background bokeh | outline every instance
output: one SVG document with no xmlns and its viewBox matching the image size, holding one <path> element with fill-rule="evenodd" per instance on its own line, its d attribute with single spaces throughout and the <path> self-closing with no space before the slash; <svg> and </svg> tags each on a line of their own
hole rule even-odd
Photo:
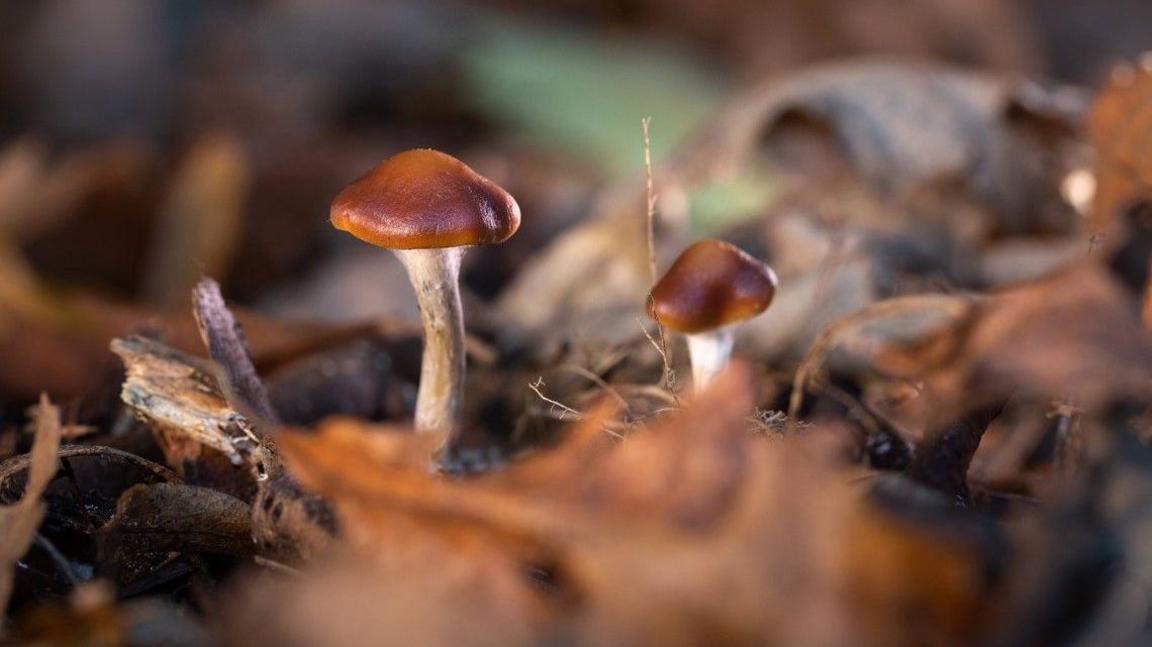
<svg viewBox="0 0 1152 647">
<path fill-rule="evenodd" d="M 53 283 L 168 306 L 185 303 L 179 269 L 165 268 L 156 242 L 174 237 L 157 230 L 172 196 L 171 180 L 194 149 L 216 164 L 233 165 L 236 222 L 226 222 L 214 253 L 191 253 L 205 270 L 223 279 L 229 296 L 278 314 L 355 318 L 382 309 L 411 314 L 405 290 L 396 299 L 326 295 L 325 270 L 375 276 L 373 263 L 391 264 L 325 230 L 326 203 L 340 186 L 389 153 L 412 146 L 433 146 L 452 151 L 515 192 L 528 215 L 524 247 L 537 245 L 586 212 L 595 187 L 640 174 L 639 119 L 653 117 L 652 152 L 658 160 L 736 91 L 815 62 L 881 55 L 942 61 L 968 67 L 1091 86 L 1100 79 L 1108 63 L 1152 45 L 1152 6 L 1139 0 L 1087 3 L 1070 0 L 763 0 L 427 1 L 181 0 L 11 0 L 0 3 L 0 143 L 33 140 L 50 162 L 86 155 L 99 160 L 97 172 L 44 222 L 25 228 L 16 241 L 42 278 Z M 492 295 L 508 277 L 507 266 L 470 272 L 469 283 L 480 294 Z"/>
</svg>

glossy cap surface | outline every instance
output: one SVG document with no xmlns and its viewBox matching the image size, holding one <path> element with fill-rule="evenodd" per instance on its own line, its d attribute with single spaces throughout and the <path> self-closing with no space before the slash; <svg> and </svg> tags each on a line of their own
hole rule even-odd
<svg viewBox="0 0 1152 647">
<path fill-rule="evenodd" d="M 330 212 L 331 225 L 378 247 L 393 249 L 439 248 L 501 243 L 515 233 L 520 223 L 520 210 L 513 197 L 496 184 L 452 156 L 430 149 L 414 149 L 394 155 L 341 191 L 333 201 Z"/>
<path fill-rule="evenodd" d="M 685 333 L 696 333 L 718 328 L 755 316 L 766 309 L 775 295 L 777 279 L 770 267 L 731 244 L 722 241 L 709 239 L 698 242 L 687 248 L 677 259 L 652 290 L 648 305 L 648 314 L 666 327 Z"/>
</svg>

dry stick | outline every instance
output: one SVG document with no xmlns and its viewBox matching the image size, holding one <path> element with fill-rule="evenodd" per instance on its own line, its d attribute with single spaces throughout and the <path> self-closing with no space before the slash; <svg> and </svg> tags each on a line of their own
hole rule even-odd
<svg viewBox="0 0 1152 647">
<path fill-rule="evenodd" d="M 646 223 L 646 236 L 650 278 L 650 289 L 655 286 L 658 279 L 658 272 L 655 243 L 656 198 L 654 187 L 651 158 L 649 128 L 651 121 L 651 117 L 644 117 L 641 121 L 643 140 L 643 150 L 646 181 L 645 185 L 646 205 L 645 213 Z M 665 388 L 674 393 L 670 355 L 664 328 L 657 320 L 659 344 L 658 349 L 664 365 L 664 369 L 662 378 Z M 646 328 L 644 335 L 648 336 Z"/>
<path fill-rule="evenodd" d="M 223 370 L 225 379 L 221 387 L 230 403 L 242 413 L 253 412 L 265 421 L 274 425 L 280 424 L 280 420 L 272 405 L 265 386 L 256 371 L 242 330 L 222 298 L 219 283 L 209 278 L 202 278 L 193 290 L 193 310 L 201 338 L 210 356 Z M 239 402 L 231 401 L 239 398 Z"/>
<path fill-rule="evenodd" d="M 538 377 L 536 382 L 527 385 L 540 399 L 556 408 L 560 409 L 563 413 L 572 415 L 577 420 L 583 420 L 584 414 L 560 402 L 546 396 L 542 393 L 541 388 L 544 384 L 542 377 Z"/>
<path fill-rule="evenodd" d="M 655 284 L 658 278 L 658 273 L 655 246 L 655 199 L 651 161 L 649 129 L 651 117 L 644 117 L 641 121 L 643 140 L 643 149 L 646 178 L 646 231 L 649 267 L 651 285 Z"/>
</svg>

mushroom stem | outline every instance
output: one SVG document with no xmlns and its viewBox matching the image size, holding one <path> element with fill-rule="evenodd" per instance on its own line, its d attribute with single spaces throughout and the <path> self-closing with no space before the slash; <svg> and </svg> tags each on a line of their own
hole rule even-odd
<svg viewBox="0 0 1152 647">
<path fill-rule="evenodd" d="M 459 273 L 464 247 L 393 250 L 406 269 L 416 294 L 420 309 L 425 341 L 415 415 L 415 427 L 418 432 L 439 434 L 442 438 L 441 448 L 448 446 L 454 440 L 462 405 L 463 383 L 465 372 L 464 330 L 462 309 L 459 291 Z"/>
<path fill-rule="evenodd" d="M 716 375 L 723 371 L 727 364 L 732 350 L 734 339 L 733 326 L 726 326 L 721 328 L 697 333 L 687 334 L 686 337 L 693 374 L 694 392 L 701 393 Z"/>
</svg>

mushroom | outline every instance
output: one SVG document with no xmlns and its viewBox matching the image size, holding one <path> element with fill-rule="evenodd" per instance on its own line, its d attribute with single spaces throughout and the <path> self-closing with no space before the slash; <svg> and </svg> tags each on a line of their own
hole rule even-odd
<svg viewBox="0 0 1152 647">
<path fill-rule="evenodd" d="M 685 249 L 651 291 L 648 302 L 648 315 L 662 325 L 685 334 L 693 373 L 694 388 L 698 393 L 726 366 L 733 346 L 735 325 L 764 311 L 773 299 L 777 284 L 776 275 L 770 267 L 729 243 L 707 238 Z"/>
<path fill-rule="evenodd" d="M 416 431 L 442 435 L 441 449 L 448 447 L 455 438 L 461 409 L 465 361 L 463 316 L 458 284 L 461 259 L 467 247 L 501 243 L 517 232 L 520 222 L 519 206 L 509 193 L 452 156 L 430 149 L 414 149 L 394 155 L 342 190 L 333 201 L 329 217 L 333 226 L 370 244 L 393 251 L 405 267 L 419 302 L 425 341 L 415 415 Z"/>
</svg>

